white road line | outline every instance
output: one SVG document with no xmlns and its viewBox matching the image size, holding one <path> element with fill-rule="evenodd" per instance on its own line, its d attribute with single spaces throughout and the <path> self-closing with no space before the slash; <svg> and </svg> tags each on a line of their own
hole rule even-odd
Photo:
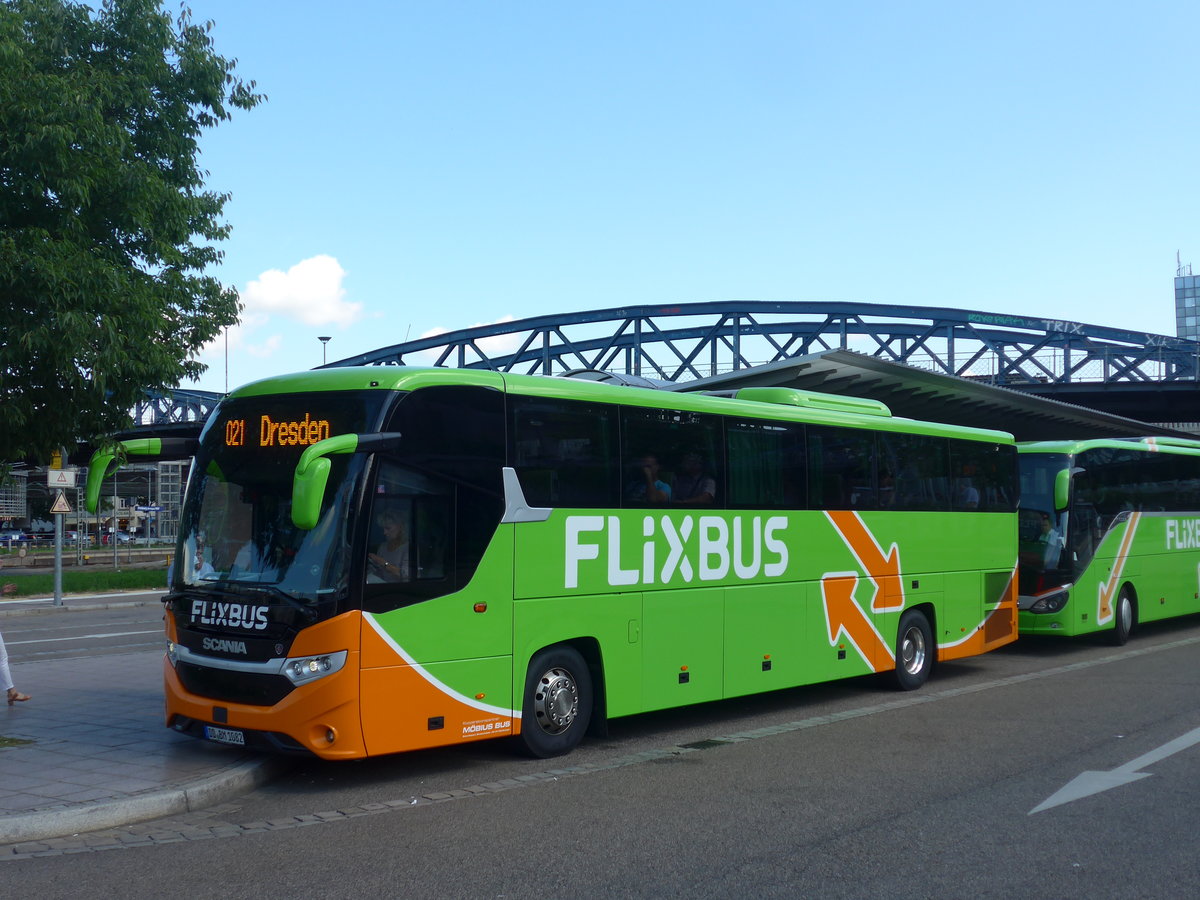
<svg viewBox="0 0 1200 900">
<path fill-rule="evenodd" d="M 105 638 L 150 634 L 163 634 L 162 628 L 148 630 L 110 633 L 100 633 L 69 637 L 64 637 L 18 641 L 6 641 L 7 646 L 65 641 L 70 641 Z"/>
</svg>

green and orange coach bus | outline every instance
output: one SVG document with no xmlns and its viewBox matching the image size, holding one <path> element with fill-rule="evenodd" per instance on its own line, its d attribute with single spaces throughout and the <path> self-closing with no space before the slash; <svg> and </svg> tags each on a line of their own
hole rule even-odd
<svg viewBox="0 0 1200 900">
<path fill-rule="evenodd" d="M 870 673 L 885 673 L 905 690 L 920 687 L 937 661 L 970 657 L 1017 638 L 1017 468 L 1015 443 L 1004 433 L 899 418 L 877 401 L 777 388 L 748 388 L 720 397 L 470 369 L 367 367 L 320 370 L 262 380 L 236 390 L 220 403 L 195 442 L 125 441 L 124 454 L 193 456 L 167 596 L 166 723 L 176 731 L 228 744 L 351 758 L 510 736 L 536 756 L 562 755 L 611 718 Z M 116 452 L 107 449 L 92 460 L 88 490 L 93 505 Z"/>
</svg>

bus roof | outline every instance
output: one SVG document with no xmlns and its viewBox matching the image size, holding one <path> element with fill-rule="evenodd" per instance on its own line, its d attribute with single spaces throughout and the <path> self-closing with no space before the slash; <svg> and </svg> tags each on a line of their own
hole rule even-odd
<svg viewBox="0 0 1200 900">
<path fill-rule="evenodd" d="M 1017 445 L 1019 453 L 1053 453 L 1074 455 L 1087 450 L 1102 448 L 1136 450 L 1147 452 L 1162 452 L 1188 455 L 1200 453 L 1200 440 L 1192 440 L 1180 438 L 1147 436 L 1139 438 L 1094 439 L 1070 441 L 1021 442 Z"/>
<path fill-rule="evenodd" d="M 820 424 L 866 427 L 879 430 L 926 434 L 1011 444 L 1015 439 L 1007 432 L 896 417 L 880 402 L 847 396 L 789 389 L 747 389 L 738 397 L 672 392 L 563 377 L 501 373 L 489 370 L 399 366 L 372 366 L 327 368 L 271 377 L 244 385 L 229 394 L 229 400 L 294 393 L 359 390 L 410 391 L 433 386 L 480 386 L 519 395 L 669 409 Z"/>
</svg>

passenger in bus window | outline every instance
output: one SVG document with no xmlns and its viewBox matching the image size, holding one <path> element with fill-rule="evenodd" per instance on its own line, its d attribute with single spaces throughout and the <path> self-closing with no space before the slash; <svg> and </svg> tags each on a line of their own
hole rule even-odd
<svg viewBox="0 0 1200 900">
<path fill-rule="evenodd" d="M 676 476 L 671 492 L 671 502 L 680 505 L 710 505 L 715 501 L 716 487 L 715 479 L 706 473 L 703 459 L 699 453 L 689 452 L 682 457 L 680 474 Z"/>
<path fill-rule="evenodd" d="M 195 541 L 195 557 L 193 563 L 193 575 L 190 582 L 208 580 L 213 580 L 215 576 L 215 569 L 207 558 L 206 551 L 206 540 L 203 532 L 197 534 Z"/>
<path fill-rule="evenodd" d="M 895 507 L 896 503 L 896 496 L 895 479 L 890 470 L 885 469 L 880 473 L 879 484 L 879 509 L 890 509 Z"/>
<path fill-rule="evenodd" d="M 957 508 L 967 510 L 974 510 L 979 508 L 980 495 L 978 490 L 973 484 L 971 478 L 962 478 L 959 485 L 957 499 Z"/>
<path fill-rule="evenodd" d="M 409 543 L 402 515 L 394 510 L 385 510 L 380 517 L 380 524 L 385 539 L 379 544 L 376 552 L 368 555 L 370 571 L 368 581 L 376 582 L 385 581 L 395 582 L 409 580 Z"/>
<path fill-rule="evenodd" d="M 1044 546 L 1043 557 L 1043 564 L 1045 569 L 1053 569 L 1058 567 L 1064 543 L 1061 534 L 1054 528 L 1049 515 L 1043 513 L 1041 517 L 1041 531 L 1038 540 Z"/>
<path fill-rule="evenodd" d="M 631 469 L 630 479 L 625 488 L 625 496 L 627 500 L 637 503 L 663 504 L 671 502 L 672 488 L 659 478 L 660 467 L 656 456 L 652 454 L 645 454 L 636 459 Z"/>
</svg>

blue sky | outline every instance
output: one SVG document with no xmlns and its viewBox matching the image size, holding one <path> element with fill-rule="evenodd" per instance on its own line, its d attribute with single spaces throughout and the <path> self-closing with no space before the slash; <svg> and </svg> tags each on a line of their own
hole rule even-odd
<svg viewBox="0 0 1200 900">
<path fill-rule="evenodd" d="M 323 333 L 330 361 L 433 332 L 498 320 L 614 306 L 736 299 L 846 301 L 945 306 L 1057 318 L 1173 335 L 1175 253 L 1200 268 L 1200 220 L 1196 213 L 1200 3 L 883 2 L 610 2 L 598 5 L 448 1 L 435 3 L 190 0 L 196 19 L 213 19 L 216 47 L 269 96 L 267 103 L 205 134 L 201 161 L 213 190 L 232 192 L 225 216 L 234 229 L 216 277 L 240 290 L 247 309 L 230 338 L 228 385 L 320 364 Z M 225 390 L 223 342 L 201 357 L 212 366 L 196 387 Z"/>
</svg>

